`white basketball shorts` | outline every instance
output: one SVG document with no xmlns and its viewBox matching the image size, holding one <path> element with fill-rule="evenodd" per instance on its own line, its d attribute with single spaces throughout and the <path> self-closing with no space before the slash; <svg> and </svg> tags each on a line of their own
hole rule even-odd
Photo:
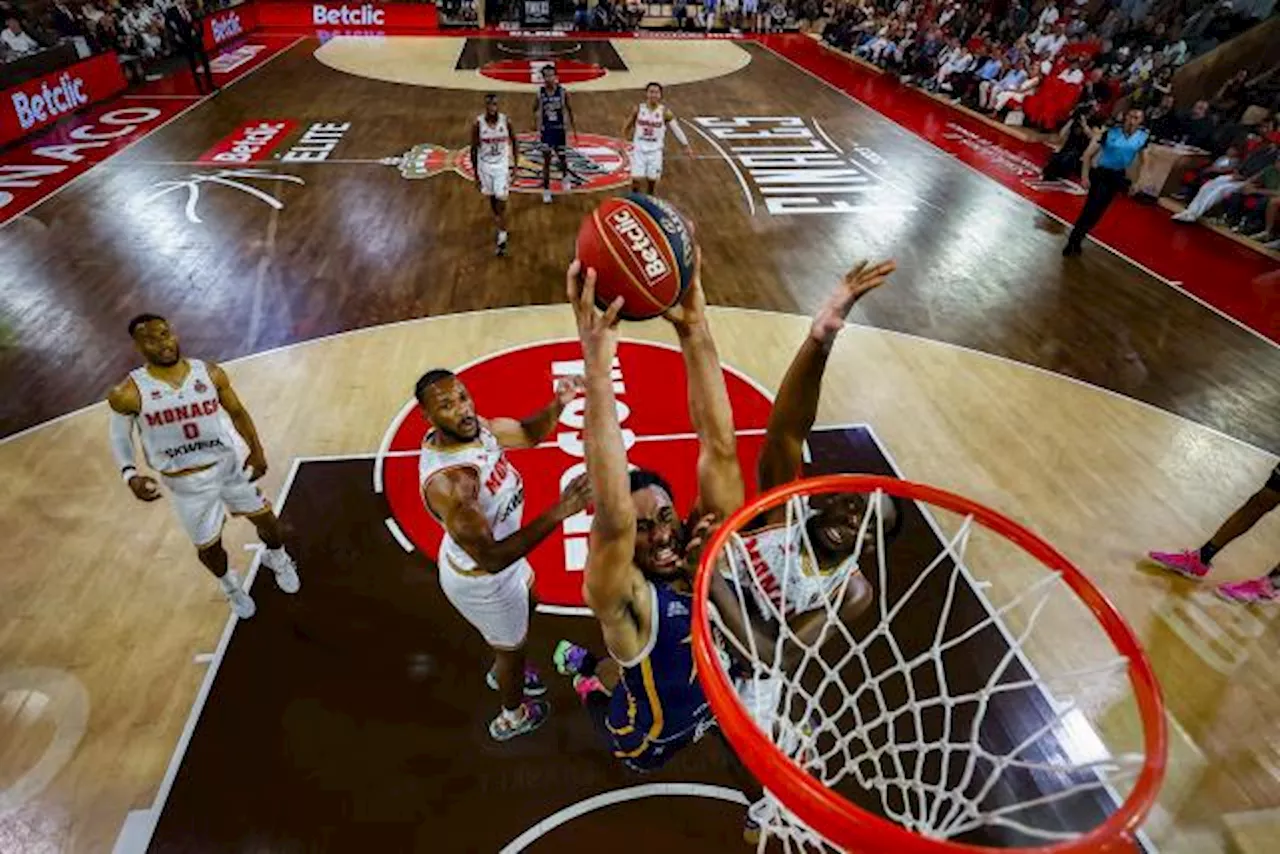
<svg viewBox="0 0 1280 854">
<path fill-rule="evenodd" d="M 505 201 L 509 196 L 510 171 L 507 165 L 490 166 L 480 162 L 478 178 L 483 195 Z"/>
<path fill-rule="evenodd" d="M 655 181 L 661 178 L 663 162 L 663 149 L 644 149 L 637 147 L 633 149 L 631 160 L 631 174 L 633 179 L 646 179 Z"/>
<path fill-rule="evenodd" d="M 533 570 L 527 560 L 522 559 L 496 574 L 465 574 L 454 568 L 445 554 L 447 549 L 442 545 L 438 568 L 441 586 L 446 597 L 459 613 L 478 630 L 491 647 L 501 650 L 516 650 L 524 644 L 529 626 L 530 592 L 534 578 Z"/>
<path fill-rule="evenodd" d="M 249 481 L 248 473 L 243 470 L 239 456 L 228 452 L 219 462 L 207 469 L 185 476 L 163 478 L 180 521 L 194 544 L 199 547 L 210 545 L 219 539 L 229 510 L 234 515 L 254 515 L 271 510 L 270 504 L 257 485 Z"/>
</svg>

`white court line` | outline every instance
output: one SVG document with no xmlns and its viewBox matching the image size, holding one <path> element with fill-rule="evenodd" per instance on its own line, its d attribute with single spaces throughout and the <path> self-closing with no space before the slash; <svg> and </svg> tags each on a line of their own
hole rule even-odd
<svg viewBox="0 0 1280 854">
<path fill-rule="evenodd" d="M 211 662 L 214 657 L 214 653 L 201 653 L 194 656 L 193 661 L 196 664 L 205 664 Z"/>
<path fill-rule="evenodd" d="M 145 832 L 137 824 L 141 819 L 127 817 L 114 849 L 115 854 L 141 854 L 148 846 L 173 785 L 201 714 L 210 693 L 218 671 L 224 659 L 233 633 L 240 620 L 233 613 L 229 613 L 224 628 L 203 679 L 152 805 L 147 811 Z M 283 508 L 304 458 L 295 458 L 273 506 L 279 510 Z M 261 549 L 251 562 L 243 583 L 244 590 L 250 590 L 260 567 Z M 142 811 L 132 811 L 132 815 Z"/>
<path fill-rule="evenodd" d="M 813 72 L 809 70 L 762 42 L 756 42 L 770 53 L 883 119 L 904 134 L 935 148 L 954 162 L 972 171 L 1023 202 L 1031 205 L 1047 216 L 1065 225 L 1073 224 L 1046 209 L 1033 200 L 1022 195 L 928 139 L 920 135 Z M 1090 240 L 1168 287 L 1173 289 L 1275 349 L 1280 349 L 1280 342 L 1276 342 L 1184 288 L 1180 282 L 1165 277 L 1096 237 L 1090 236 Z"/>
<path fill-rule="evenodd" d="M 16 221 L 35 208 L 45 203 L 112 160 L 120 156 L 126 151 L 172 124 L 214 96 L 205 95 L 164 122 L 126 145 L 101 162 L 96 164 L 47 195 L 33 202 L 0 225 L 0 230 Z M 278 53 L 270 57 L 241 76 L 229 82 L 221 88 L 225 91 L 253 74 L 290 50 L 306 37 L 299 37 Z M 14 438 L 20 433 L 6 438 Z M 40 426 L 53 422 L 45 422 Z"/>
<path fill-rule="evenodd" d="M 582 606 L 566 606 L 552 605 L 540 603 L 536 605 L 536 609 L 539 613 L 543 613 L 551 615 L 581 617 L 595 617 L 590 608 Z"/>
<path fill-rule="evenodd" d="M 720 156 L 730 167 L 736 177 L 744 196 L 747 201 L 750 215 L 754 216 L 756 212 L 756 205 L 752 194 L 741 171 L 737 165 L 721 146 L 699 127 L 696 119 L 691 119 L 686 123 L 692 128 L 719 152 Z"/>
<path fill-rule="evenodd" d="M 964 559 L 954 559 L 959 573 L 968 585 L 1015 657 L 1035 682 L 1038 691 L 1050 709 L 1056 713 L 1064 704 L 1053 696 L 1043 682 L 1039 672 L 997 613 L 997 609 L 983 592 L 990 587 L 990 582 L 982 582 L 972 575 Z M 1100 756 L 1113 756 L 1082 710 L 1078 710 L 1061 718 L 1059 726 L 1054 728 L 1054 739 L 1073 762 L 1080 763 L 1082 755 L 1088 761 Z M 859 428 L 865 430 L 899 479 L 908 480 L 886 444 L 882 441 L 871 424 L 864 424 Z M 951 538 L 946 537 L 927 503 L 913 501 L 932 530 L 940 546 L 944 549 Z M 1095 771 L 1097 777 L 1118 809 L 1125 800 L 1108 780 Z M 1158 850 L 1143 830 L 1139 828 L 1137 835 L 1149 854 L 1157 854 Z M 1058 739 L 1056 731 L 1068 728 L 1073 739 Z M 1093 740 L 1082 747 L 1080 741 L 1088 741 L 1086 732 Z M 1068 721 L 1074 722 L 1074 726 L 1068 726 Z"/>
<path fill-rule="evenodd" d="M 394 538 L 406 553 L 413 553 L 415 549 L 413 545 L 405 535 L 396 521 L 393 517 L 388 516 L 384 519 L 384 523 Z"/>
<path fill-rule="evenodd" d="M 699 783 L 650 783 L 601 793 L 577 802 L 556 812 L 536 824 L 499 850 L 499 854 L 518 854 L 539 839 L 557 828 L 591 812 L 616 804 L 653 797 L 692 796 L 721 800 L 744 806 L 748 805 L 748 800 L 741 792 L 726 787 Z"/>
</svg>

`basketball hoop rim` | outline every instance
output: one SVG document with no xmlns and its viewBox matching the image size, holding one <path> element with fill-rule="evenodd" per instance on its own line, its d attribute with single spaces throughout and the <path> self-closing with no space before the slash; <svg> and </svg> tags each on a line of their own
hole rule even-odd
<svg viewBox="0 0 1280 854">
<path fill-rule="evenodd" d="M 924 484 L 878 475 L 835 474 L 796 480 L 763 493 L 730 515 L 714 534 L 700 560 L 694 584 L 693 652 L 705 693 L 722 731 L 751 773 L 791 811 L 812 829 L 849 852 L 892 851 L 896 854 L 991 854 L 996 851 L 1023 854 L 1098 854 L 1132 850 L 1133 839 L 1155 800 L 1165 773 L 1167 733 L 1162 696 L 1152 668 L 1136 635 L 1106 596 L 1077 567 L 1041 537 L 1006 516 L 965 497 Z M 895 497 L 922 501 L 967 516 L 1022 548 L 1060 575 L 1101 624 L 1118 651 L 1128 660 L 1127 671 L 1143 723 L 1144 765 L 1129 796 L 1106 821 L 1077 839 L 1041 846 L 999 849 L 925 838 L 854 805 L 799 767 L 760 731 L 739 698 L 720 663 L 707 606 L 714 562 L 735 532 L 768 509 L 797 496 L 841 492 L 870 493 L 878 489 Z"/>
</svg>

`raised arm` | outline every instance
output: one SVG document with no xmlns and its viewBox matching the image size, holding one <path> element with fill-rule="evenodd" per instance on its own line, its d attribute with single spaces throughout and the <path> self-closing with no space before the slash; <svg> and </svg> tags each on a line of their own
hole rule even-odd
<svg viewBox="0 0 1280 854">
<path fill-rule="evenodd" d="M 428 507 L 441 518 L 450 536 L 476 563 L 480 570 L 490 573 L 498 573 L 528 554 L 562 522 L 585 507 L 589 493 L 585 478 L 574 479 L 559 500 L 531 522 L 502 540 L 496 540 L 479 503 L 480 480 L 476 469 L 468 467 L 457 467 L 440 471 L 428 480 L 423 491 Z"/>
<path fill-rule="evenodd" d="M 580 280 L 581 264 L 575 260 L 567 272 L 567 293 L 576 318 L 584 356 L 586 391 L 585 430 L 585 461 L 595 503 L 590 536 L 584 589 L 585 599 L 601 623 L 608 647 L 619 653 L 629 645 L 621 633 L 634 632 L 637 626 L 628 626 L 629 608 L 639 572 L 633 563 L 637 517 L 631 497 L 625 447 L 617 413 L 611 370 L 617 347 L 617 321 L 623 298 L 618 297 L 603 315 L 595 308 L 595 270 L 587 270 Z"/>
<path fill-rule="evenodd" d="M 544 408 L 522 420 L 510 418 L 497 418 L 489 421 L 487 425 L 503 447 L 526 448 L 535 446 L 549 437 L 552 433 L 564 408 L 585 388 L 582 377 L 565 377 L 556 382 L 553 400 Z"/>
<path fill-rule="evenodd" d="M 849 313 L 860 298 L 883 283 L 896 267 L 892 260 L 872 265 L 863 261 L 846 273 L 839 284 L 815 315 L 809 333 L 795 355 L 782 381 L 768 420 L 765 440 L 758 463 L 759 488 L 763 491 L 794 480 L 801 466 L 803 448 L 816 418 L 822 380 L 831 348 Z"/>
<path fill-rule="evenodd" d="M 690 417 L 700 444 L 697 468 L 699 494 L 695 512 L 713 514 L 722 519 L 740 506 L 745 498 L 745 489 L 737 454 L 737 444 L 728 392 L 715 343 L 705 316 L 705 299 L 700 279 L 701 253 L 699 249 L 695 263 L 695 275 L 679 305 L 664 314 L 675 329 L 680 342 L 686 371 Z"/>
<path fill-rule="evenodd" d="M 250 480 L 256 481 L 266 474 L 268 468 L 264 451 L 252 419 L 235 392 L 225 371 L 218 364 L 208 363 L 208 372 L 218 391 L 219 400 L 224 410 L 230 418 L 234 427 L 248 446 L 249 454 L 243 466 L 250 471 Z"/>
</svg>

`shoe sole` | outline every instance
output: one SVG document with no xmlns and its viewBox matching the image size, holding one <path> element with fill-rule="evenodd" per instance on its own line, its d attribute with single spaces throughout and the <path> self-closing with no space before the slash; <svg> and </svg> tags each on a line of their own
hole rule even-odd
<svg viewBox="0 0 1280 854">
<path fill-rule="evenodd" d="M 1160 568 L 1168 572 L 1175 574 L 1192 581 L 1201 581 L 1204 577 L 1187 571 L 1175 566 L 1151 559 L 1151 563 Z"/>
</svg>

